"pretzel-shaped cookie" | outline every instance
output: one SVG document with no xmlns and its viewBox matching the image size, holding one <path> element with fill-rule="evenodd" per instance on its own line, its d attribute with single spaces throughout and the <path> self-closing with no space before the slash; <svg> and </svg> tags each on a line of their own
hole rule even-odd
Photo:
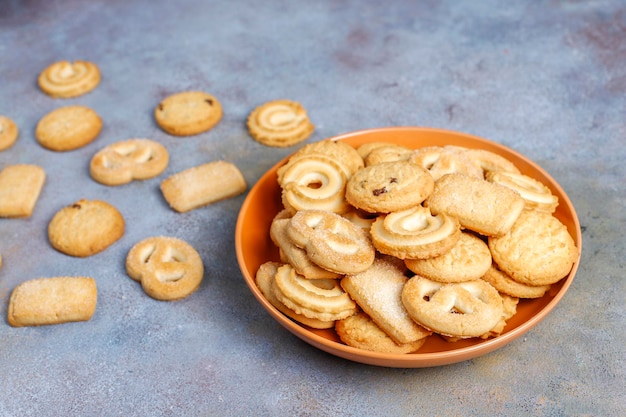
<svg viewBox="0 0 626 417">
<path fill-rule="evenodd" d="M 128 183 L 134 180 L 141 180 L 155 177 L 165 170 L 169 161 L 169 155 L 167 150 L 161 143 L 148 139 L 130 139 L 125 141 L 118 142 L 105 147 L 96 153 L 92 158 L 90 164 L 90 173 L 93 179 L 102 184 L 109 185 L 120 185 Z"/>
<path fill-rule="evenodd" d="M 452 248 L 460 238 L 461 232 L 458 220 L 443 213 L 433 216 L 428 208 L 421 206 L 416 206 L 410 209 L 382 215 L 372 224 L 370 231 L 373 244 L 380 252 L 403 259 L 409 258 L 416 259 L 422 259 L 434 257 L 443 254 Z"/>
<path fill-rule="evenodd" d="M 49 66 L 41 72 L 38 78 L 38 82 L 41 89 L 47 94 L 53 97 L 62 98 L 69 98 L 79 96 L 92 90 L 100 83 L 100 71 L 96 65 L 87 61 L 76 61 L 73 63 L 66 61 L 59 61 Z"/>
<path fill-rule="evenodd" d="M 337 214 L 318 210 L 304 210 L 296 213 L 291 219 L 286 230 L 288 236 L 295 245 L 304 249 L 311 260 L 318 265 L 325 269 L 342 274 L 355 274 L 363 271 L 373 264 L 375 256 L 375 250 L 365 231 L 353 223 Z"/>
<path fill-rule="evenodd" d="M 311 155 L 301 158 L 290 164 L 289 168 L 282 175 L 282 196 L 283 204 L 291 211 L 314 209 L 340 213 L 347 212 L 350 208 L 344 197 L 345 193 L 346 177 L 341 167 L 334 161 L 328 157 L 321 155 Z"/>
<path fill-rule="evenodd" d="M 464 338 L 478 337 L 488 332 L 495 327 L 503 316 L 503 302 L 497 290 L 487 283 L 481 280 L 458 283 L 443 284 L 416 275 L 406 283 L 402 291 L 402 301 L 408 313 L 416 322 L 433 331 L 444 335 Z"/>
<path fill-rule="evenodd" d="M 487 172 L 486 179 L 491 182 L 505 186 L 518 192 L 524 200 L 526 208 L 539 210 L 549 213 L 553 213 L 558 205 L 558 197 L 552 194 L 549 188 L 537 180 L 523 174 L 511 172 L 498 171 L 494 172 Z"/>
<path fill-rule="evenodd" d="M 158 300 L 177 300 L 188 296 L 198 289 L 203 279 L 204 269 L 202 261 L 196 250 L 190 245 L 184 241 L 176 238 L 159 236 L 147 238 L 133 246 L 127 255 L 126 268 L 128 275 L 133 279 L 140 282 L 144 290 L 149 296 Z"/>
</svg>

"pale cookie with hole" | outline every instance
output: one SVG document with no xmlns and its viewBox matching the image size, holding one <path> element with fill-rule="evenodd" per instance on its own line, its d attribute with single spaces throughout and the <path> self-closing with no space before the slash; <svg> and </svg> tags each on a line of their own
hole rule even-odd
<svg viewBox="0 0 626 417">
<path fill-rule="evenodd" d="M 73 62 L 65 61 L 55 62 L 44 69 L 40 74 L 38 78 L 38 84 L 42 91 L 48 95 L 55 98 L 70 98 L 79 96 L 87 93 L 93 90 L 99 85 L 101 78 L 100 70 L 95 63 L 87 61 L 78 60 Z"/>
<path fill-rule="evenodd" d="M 81 199 L 70 205 L 64 207 L 55 214 L 48 225 L 48 235 L 51 245 L 58 251 L 71 256 L 80 257 L 88 257 L 103 251 L 121 238 L 125 230 L 125 222 L 123 216 L 116 207 L 102 200 L 91 200 Z"/>
<path fill-rule="evenodd" d="M 274 278 L 278 269 L 282 264 L 275 262 L 266 262 L 259 267 L 255 276 L 255 283 L 268 302 L 281 312 L 293 320 L 297 322 L 316 329 L 326 329 L 333 328 L 335 321 L 324 321 L 311 318 L 305 316 L 297 313 L 282 303 L 274 294 Z"/>
<path fill-rule="evenodd" d="M 296 101 L 282 99 L 268 102 L 255 108 L 248 117 L 247 121 L 247 125 L 250 135 L 258 142 L 265 145 L 275 147 L 286 147 L 294 145 L 307 139 L 313 133 L 315 126 L 311 121 L 304 107 Z"/>
<path fill-rule="evenodd" d="M 128 139 L 107 146 L 95 153 L 90 162 L 90 174 L 94 180 L 102 184 L 113 186 L 126 184 L 134 180 L 145 180 L 159 175 L 167 168 L 169 161 L 169 153 L 163 145 L 150 139 Z"/>
<path fill-rule="evenodd" d="M 471 177 L 461 174 L 446 174 L 436 181 L 431 195 L 424 201 L 424 205 L 430 208 L 433 214 L 445 213 L 458 219 L 462 227 L 487 236 L 500 236 L 506 233 L 512 226 L 524 208 L 524 201 L 519 194 L 507 187 L 478 178 Z"/>
<path fill-rule="evenodd" d="M 397 263 L 386 258 L 377 258 L 369 269 L 361 273 L 344 277 L 341 281 L 341 285 L 350 296 L 369 317 L 388 335 L 397 343 L 401 344 L 414 342 L 427 336 L 431 333 L 417 324 L 410 318 L 402 302 L 401 296 L 402 290 L 408 279 L 404 273 L 404 269 Z"/>
<path fill-rule="evenodd" d="M 39 166 L 31 164 L 17 164 L 7 166 L 0 171 L 0 217 L 21 218 L 30 217 L 38 200 L 46 179 L 46 174 L 43 168 Z"/>
<path fill-rule="evenodd" d="M 179 136 L 190 136 L 199 134 L 207 131 L 213 128 L 221 119 L 223 115 L 223 110 L 220 102 L 214 95 L 200 91 L 186 91 L 170 95 L 162 100 L 156 107 L 154 111 L 155 120 L 160 127 L 166 132 L 172 135 Z"/>
<path fill-rule="evenodd" d="M 12 146 L 16 141 L 19 135 L 19 128 L 12 119 L 6 116 L 0 115 L 0 151 L 6 150 Z"/>
<path fill-rule="evenodd" d="M 496 326 L 503 316 L 503 303 L 498 291 L 486 282 L 479 280 L 457 283 L 440 283 L 416 275 L 407 282 L 402 291 L 402 302 L 411 318 L 426 328 L 443 335 L 464 338 L 478 337 L 488 332 Z"/>
<path fill-rule="evenodd" d="M 8 324 L 15 327 L 49 325 L 90 320 L 94 314 L 97 302 L 97 290 L 96 281 L 89 277 L 53 277 L 33 279 L 23 282 L 14 288 L 10 297 L 7 315 Z"/>
<path fill-rule="evenodd" d="M 134 280 L 140 282 L 145 293 L 154 299 L 166 301 L 178 300 L 189 296 L 199 288 L 204 276 L 204 268 L 202 260 L 197 251 L 188 243 L 180 239 L 171 237 L 159 236 L 147 238 L 135 244 L 127 254 L 126 263 L 127 274 Z"/>
<path fill-rule="evenodd" d="M 372 213 L 386 213 L 408 209 L 422 203 L 433 191 L 434 181 L 431 175 L 423 168 L 415 164 L 405 161 L 379 163 L 366 167 L 358 171 L 348 180 L 345 193 L 346 200 L 354 207 Z"/>
<path fill-rule="evenodd" d="M 247 184 L 241 172 L 235 164 L 225 161 L 215 161 L 193 167 L 174 174 L 161 182 L 160 188 L 165 199 L 176 212 L 185 212 L 211 204 L 215 202 L 236 196 L 246 191 Z"/>
<path fill-rule="evenodd" d="M 35 137 L 40 145 L 47 149 L 55 151 L 69 151 L 80 148 L 92 142 L 100 134 L 103 124 L 102 120 L 98 114 L 92 109 L 88 107 L 79 105 L 75 105 L 58 108 L 50 112 L 41 118 L 36 127 Z"/>
<path fill-rule="evenodd" d="M 500 269 L 505 272 L 514 280 L 527 285 L 540 286 L 552 284 L 567 276 L 578 256 L 579 250 L 564 224 L 551 214 L 535 210 L 524 210 L 508 233 L 498 238 L 493 237 L 489 238 L 488 243 L 493 259 Z"/>
<path fill-rule="evenodd" d="M 441 255 L 425 259 L 405 259 L 405 264 L 412 272 L 435 281 L 444 282 L 459 282 L 475 280 L 482 277 L 492 264 L 492 259 L 491 254 L 487 245 L 482 239 L 468 232 L 463 232 L 455 245 L 448 251 Z"/>
<path fill-rule="evenodd" d="M 365 350 L 389 354 L 404 354 L 416 352 L 425 344 L 426 337 L 417 340 L 413 342 L 398 344 L 388 335 L 365 313 L 360 312 L 352 316 L 335 322 L 335 330 L 341 341 L 349 346 Z"/>
</svg>

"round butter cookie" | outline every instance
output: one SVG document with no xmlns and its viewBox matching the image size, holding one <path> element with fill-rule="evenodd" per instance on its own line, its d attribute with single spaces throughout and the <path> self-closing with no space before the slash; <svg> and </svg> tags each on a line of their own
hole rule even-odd
<svg viewBox="0 0 626 417">
<path fill-rule="evenodd" d="M 45 148 L 54 151 L 68 151 L 80 148 L 92 142 L 99 134 L 102 128 L 102 121 L 100 117 L 93 109 L 84 106 L 76 105 L 59 108 L 48 113 L 38 122 L 35 133 L 38 143 Z"/>
<path fill-rule="evenodd" d="M 158 125 L 166 132 L 172 135 L 179 136 L 190 136 L 199 134 L 207 131 L 214 127 L 221 119 L 223 115 L 223 110 L 220 101 L 212 95 L 201 91 L 186 91 L 173 94 L 162 100 L 156 107 L 154 113 L 155 119 Z"/>
<path fill-rule="evenodd" d="M 19 134 L 19 130 L 17 126 L 12 119 L 8 117 L 0 115 L 0 151 L 10 148 L 16 141 Z"/>
<path fill-rule="evenodd" d="M 300 103 L 289 100 L 282 99 L 268 102 L 254 109 L 249 116 L 247 120 L 247 125 L 250 135 L 258 142 L 265 145 L 275 147 L 286 147 L 291 146 L 303 141 L 309 137 L 315 128 L 313 124 L 310 120 L 305 109 Z"/>
<path fill-rule="evenodd" d="M 541 286 L 555 283 L 566 276 L 570 271 L 578 255 L 578 250 L 573 239 L 565 226 L 555 217 L 551 214 L 535 210 L 524 210 L 508 232 L 500 237 L 490 237 L 488 243 L 493 259 L 501 270 L 508 274 L 513 279 L 521 283 L 533 286 Z"/>
<path fill-rule="evenodd" d="M 42 91 L 48 95 L 55 98 L 70 98 L 79 96 L 87 93 L 93 90 L 99 85 L 101 78 L 100 71 L 97 65 L 91 62 L 78 60 L 74 62 L 60 61 L 52 64 L 43 70 L 38 77 L 38 84 Z"/>
<path fill-rule="evenodd" d="M 68 255 L 78 257 L 87 257 L 103 251 L 122 237 L 125 230 L 125 222 L 121 213 L 112 205 L 104 201 L 82 199 L 59 210 L 53 217 L 48 226 L 48 234 L 51 245 L 57 250 Z"/>
<path fill-rule="evenodd" d="M 348 181 L 345 195 L 348 202 L 355 207 L 371 213 L 387 213 L 404 210 L 420 204 L 432 193 L 434 186 L 434 180 L 427 170 L 415 164 L 405 161 L 396 161 L 380 163 L 366 167 L 356 172 Z"/>
<path fill-rule="evenodd" d="M 391 144 L 387 144 L 383 146 L 378 146 L 371 150 L 364 159 L 365 166 L 373 165 L 384 162 L 405 161 L 409 160 L 415 150 L 399 145 Z"/>
<path fill-rule="evenodd" d="M 550 289 L 551 285 L 532 286 L 530 285 L 520 283 L 514 280 L 501 270 L 493 263 L 481 278 L 485 281 L 489 283 L 502 294 L 506 294 L 512 297 L 533 299 L 541 297 Z"/>
</svg>

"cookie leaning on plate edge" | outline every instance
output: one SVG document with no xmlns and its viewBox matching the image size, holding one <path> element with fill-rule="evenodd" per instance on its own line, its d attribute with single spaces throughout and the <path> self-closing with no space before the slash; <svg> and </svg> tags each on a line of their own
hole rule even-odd
<svg viewBox="0 0 626 417">
<path fill-rule="evenodd" d="M 287 157 L 267 172 L 250 191 L 239 214 L 235 236 L 238 261 L 245 279 L 253 294 L 266 310 L 285 328 L 304 341 L 333 355 L 359 362 L 381 366 L 400 367 L 420 367 L 444 365 L 470 359 L 492 351 L 518 338 L 539 323 L 554 307 L 564 295 L 572 281 L 578 266 L 577 259 L 569 275 L 554 285 L 551 291 L 542 298 L 521 302 L 516 316 L 511 319 L 504 333 L 497 338 L 485 340 L 466 340 L 450 343 L 432 337 L 417 353 L 405 355 L 379 354 L 349 347 L 340 343 L 334 331 L 309 329 L 299 325 L 288 319 L 269 304 L 254 285 L 254 274 L 259 265 L 268 260 L 278 260 L 278 255 L 268 236 L 269 226 L 274 215 L 281 209 L 280 192 L 276 183 L 276 170 L 285 162 Z M 385 141 L 413 148 L 450 145 L 489 150 L 513 160 L 522 172 L 543 182 L 559 197 L 560 204 L 555 214 L 566 226 L 580 251 L 581 245 L 580 226 L 573 206 L 560 186 L 538 165 L 516 152 L 497 143 L 471 135 L 446 130 L 414 127 L 396 127 L 358 131 L 338 136 L 332 139 L 342 141 L 356 147 L 365 143 Z"/>
</svg>

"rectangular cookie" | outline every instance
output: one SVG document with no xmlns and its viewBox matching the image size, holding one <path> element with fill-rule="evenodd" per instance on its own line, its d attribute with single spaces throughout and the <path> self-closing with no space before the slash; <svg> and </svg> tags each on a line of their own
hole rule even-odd
<svg viewBox="0 0 626 417">
<path fill-rule="evenodd" d="M 186 212 L 226 198 L 233 197 L 244 192 L 247 188 L 245 180 L 238 168 L 234 164 L 224 161 L 215 161 L 187 169 L 171 176 L 162 181 L 160 187 L 164 197 L 170 206 L 178 212 Z"/>
<path fill-rule="evenodd" d="M 7 319 L 9 324 L 14 327 L 47 325 L 90 320 L 95 311 L 97 299 L 97 292 L 96 281 L 89 277 L 54 277 L 50 278 L 40 278 L 26 281 L 16 286 L 12 292 L 9 302 Z"/>
<path fill-rule="evenodd" d="M 13 218 L 30 217 L 44 184 L 46 176 L 45 171 L 40 167 L 36 165 L 26 164 L 7 165 L 0 173 L 0 217 L 9 217 Z"/>
</svg>

